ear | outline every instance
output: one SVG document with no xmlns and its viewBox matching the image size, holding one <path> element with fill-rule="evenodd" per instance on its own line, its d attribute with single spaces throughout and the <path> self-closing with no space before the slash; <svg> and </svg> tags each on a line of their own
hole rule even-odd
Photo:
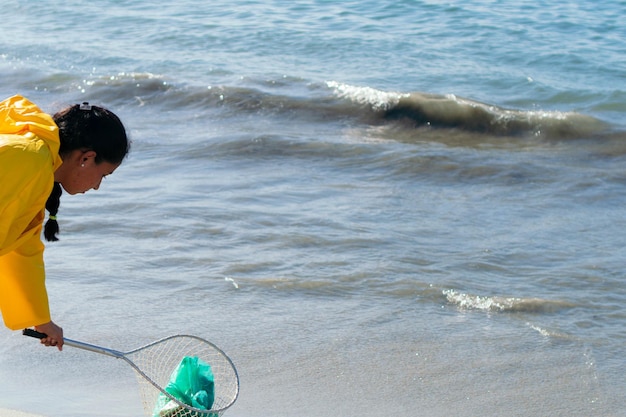
<svg viewBox="0 0 626 417">
<path fill-rule="evenodd" d="M 95 163 L 96 152 L 92 150 L 88 150 L 90 151 L 85 151 L 81 154 L 79 162 L 82 164 L 89 163 L 89 161 Z"/>
</svg>

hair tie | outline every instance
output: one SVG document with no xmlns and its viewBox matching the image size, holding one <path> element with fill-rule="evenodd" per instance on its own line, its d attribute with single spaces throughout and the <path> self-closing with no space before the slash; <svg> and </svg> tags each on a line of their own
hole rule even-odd
<svg viewBox="0 0 626 417">
<path fill-rule="evenodd" d="M 55 221 L 57 220 L 57 216 L 53 215 L 52 215 L 48 217 L 50 221 L 51 220 L 55 220 Z"/>
<path fill-rule="evenodd" d="M 80 110 L 89 111 L 91 111 L 92 107 L 88 102 L 83 102 L 79 107 Z"/>
</svg>

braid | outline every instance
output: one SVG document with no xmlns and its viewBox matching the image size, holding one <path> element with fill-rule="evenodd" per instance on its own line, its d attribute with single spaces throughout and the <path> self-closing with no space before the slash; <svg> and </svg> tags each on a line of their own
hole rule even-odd
<svg viewBox="0 0 626 417">
<path fill-rule="evenodd" d="M 49 218 L 45 224 L 44 229 L 44 235 L 47 241 L 58 241 L 56 235 L 59 231 L 58 221 L 57 223 L 56 216 L 60 203 L 60 198 L 62 193 L 62 189 L 60 183 L 55 182 L 51 193 L 46 203 L 46 209 L 50 213 Z"/>
</svg>

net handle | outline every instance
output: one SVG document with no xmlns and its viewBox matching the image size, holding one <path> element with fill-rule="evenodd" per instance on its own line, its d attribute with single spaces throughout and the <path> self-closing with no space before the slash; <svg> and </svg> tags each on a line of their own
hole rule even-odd
<svg viewBox="0 0 626 417">
<path fill-rule="evenodd" d="M 121 352 L 111 349 L 87 343 L 66 338 L 64 338 L 64 344 L 73 347 L 118 358 L 124 358 L 125 354 Z M 47 338 L 47 334 L 39 332 L 33 329 L 27 328 L 22 331 L 22 335 L 28 336 L 39 339 Z"/>
</svg>

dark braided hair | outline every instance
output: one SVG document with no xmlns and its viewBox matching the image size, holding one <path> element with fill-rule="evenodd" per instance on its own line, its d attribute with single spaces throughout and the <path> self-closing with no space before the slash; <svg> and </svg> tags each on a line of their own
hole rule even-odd
<svg viewBox="0 0 626 417">
<path fill-rule="evenodd" d="M 115 114 L 104 108 L 85 103 L 72 105 L 52 116 L 59 129 L 60 146 L 59 153 L 61 158 L 75 150 L 92 150 L 96 152 L 95 163 L 107 162 L 117 164 L 121 163 L 130 150 L 130 144 L 123 124 Z M 60 184 L 55 182 L 51 193 L 45 205 L 50 214 L 49 218 L 44 227 L 44 235 L 47 241 L 58 241 L 56 234 L 60 231 L 56 217 L 58 211 L 62 189 Z"/>
<path fill-rule="evenodd" d="M 56 234 L 59 232 L 59 228 L 56 216 L 59 207 L 62 190 L 60 183 L 54 182 L 53 189 L 46 203 L 46 210 L 50 213 L 48 220 L 45 224 L 44 229 L 44 235 L 47 241 L 58 241 Z"/>
</svg>

